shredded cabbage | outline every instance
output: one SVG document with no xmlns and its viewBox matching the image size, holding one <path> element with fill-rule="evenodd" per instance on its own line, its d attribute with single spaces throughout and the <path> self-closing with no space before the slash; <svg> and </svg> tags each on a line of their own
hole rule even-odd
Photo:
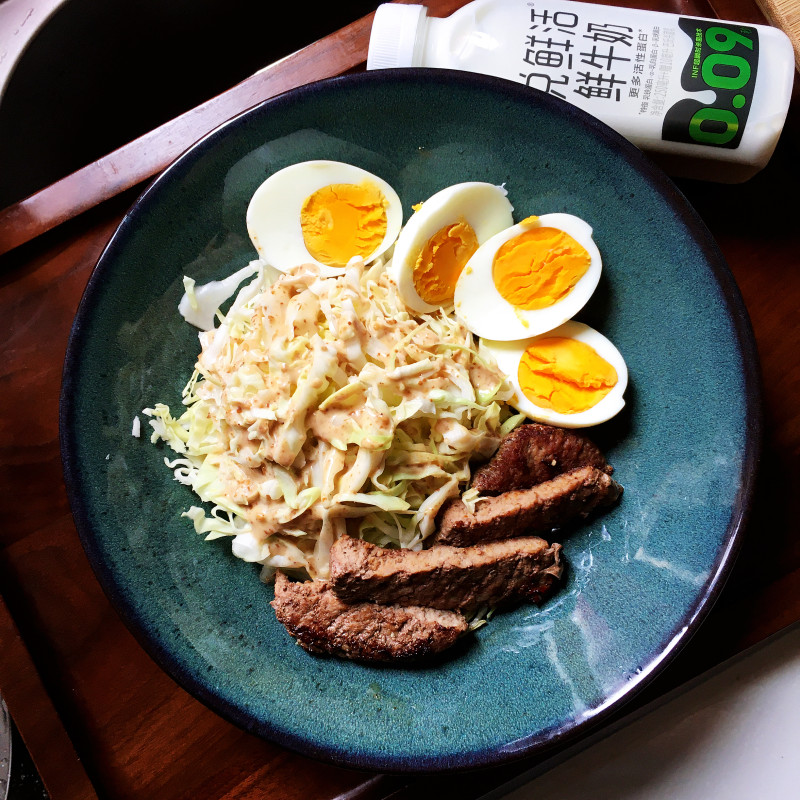
<svg viewBox="0 0 800 800">
<path fill-rule="evenodd" d="M 327 578 L 330 545 L 346 532 L 385 546 L 419 549 L 434 530 L 436 514 L 448 499 L 462 495 L 471 507 L 480 499 L 468 490 L 471 458 L 491 456 L 503 435 L 523 419 L 507 405 L 513 392 L 491 357 L 481 351 L 469 330 L 451 313 L 413 314 L 404 304 L 381 262 L 367 266 L 355 260 L 340 277 L 324 277 L 314 265 L 301 265 L 268 283 L 266 269 L 240 292 L 226 315 L 218 314 L 219 324 L 200 333 L 201 352 L 183 395 L 184 410 L 177 418 L 164 403 L 145 409 L 152 430 L 151 441 L 163 441 L 181 457 L 167 463 L 178 479 L 213 507 L 209 515 L 196 505 L 184 513 L 207 539 L 231 536 L 234 555 L 264 565 L 262 577 L 270 577 L 276 568 L 305 571 L 310 577 Z M 200 290 L 187 281 L 187 306 Z"/>
</svg>

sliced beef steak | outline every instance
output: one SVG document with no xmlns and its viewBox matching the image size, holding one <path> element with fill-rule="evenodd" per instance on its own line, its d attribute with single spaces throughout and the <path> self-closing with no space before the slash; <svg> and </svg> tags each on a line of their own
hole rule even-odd
<svg viewBox="0 0 800 800">
<path fill-rule="evenodd" d="M 562 575 L 561 546 L 534 537 L 498 542 L 466 548 L 441 546 L 419 551 L 386 549 L 361 540 L 345 536 L 336 541 L 331 550 L 331 586 L 338 596 L 348 602 L 370 601 L 383 604 L 413 604 L 443 609 L 474 610 L 486 605 L 491 606 L 524 599 L 540 602 Z"/>
<path fill-rule="evenodd" d="M 587 516 L 596 509 L 614 504 L 622 493 L 622 487 L 605 472 L 590 466 L 575 469 L 525 490 L 509 491 L 497 496 L 489 497 L 477 503 L 474 514 L 458 499 L 450 501 L 441 511 L 439 527 L 433 537 L 433 544 L 466 547 L 481 542 L 488 542 L 547 532 Z"/>
<path fill-rule="evenodd" d="M 271 603 L 278 619 L 305 649 L 314 653 L 323 653 L 361 661 L 380 662 L 420 658 L 448 649 L 467 629 L 467 621 L 461 613 L 414 606 L 383 605 L 369 602 L 347 604 L 332 591 L 329 583 L 320 581 L 294 582 L 278 571 L 275 582 L 275 598 Z"/>
<path fill-rule="evenodd" d="M 483 494 L 496 494 L 508 491 L 526 489 L 581 466 L 591 466 L 609 474 L 613 471 L 600 450 L 586 437 L 571 430 L 535 423 L 528 423 L 520 426 L 504 437 L 497 451 L 490 461 L 475 471 L 471 485 Z"/>
</svg>

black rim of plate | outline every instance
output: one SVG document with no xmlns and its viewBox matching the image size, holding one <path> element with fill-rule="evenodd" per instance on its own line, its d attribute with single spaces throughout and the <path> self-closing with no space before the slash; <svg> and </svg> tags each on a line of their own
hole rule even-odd
<svg viewBox="0 0 800 800">
<path fill-rule="evenodd" d="M 71 329 L 63 371 L 60 404 L 60 439 L 63 471 L 71 509 L 83 548 L 103 589 L 125 623 L 155 662 L 195 698 L 238 727 L 313 758 L 345 767 L 399 773 L 453 772 L 499 765 L 534 755 L 549 755 L 593 731 L 638 694 L 671 663 L 705 619 L 720 594 L 736 560 L 752 502 L 762 443 L 762 396 L 759 362 L 754 335 L 742 296 L 720 250 L 702 219 L 676 185 L 642 152 L 614 130 L 582 110 L 548 94 L 503 79 L 460 71 L 405 68 L 332 77 L 290 90 L 248 109 L 207 134 L 183 153 L 149 184 L 125 215 L 100 256 L 88 282 Z M 570 124 L 588 129 L 615 149 L 680 216 L 702 250 L 724 298 L 742 359 L 747 423 L 741 482 L 734 501 L 731 518 L 706 589 L 682 620 L 670 642 L 614 697 L 609 699 L 593 717 L 577 721 L 573 720 L 554 730 L 539 731 L 503 746 L 422 761 L 411 757 L 378 757 L 367 754 L 349 755 L 298 736 L 273 730 L 269 723 L 254 719 L 234 704 L 228 703 L 207 689 L 192 672 L 182 669 L 171 651 L 155 640 L 125 599 L 124 588 L 100 556 L 90 511 L 84 502 L 79 465 L 75 463 L 74 415 L 75 375 L 81 359 L 83 323 L 93 312 L 99 287 L 116 253 L 125 246 L 126 232 L 139 215 L 146 215 L 162 184 L 176 176 L 253 114 L 280 113 L 282 108 L 320 92 L 335 92 L 339 86 L 354 87 L 391 82 L 463 84 L 504 95 L 514 102 L 537 103 L 569 118 Z"/>
</svg>

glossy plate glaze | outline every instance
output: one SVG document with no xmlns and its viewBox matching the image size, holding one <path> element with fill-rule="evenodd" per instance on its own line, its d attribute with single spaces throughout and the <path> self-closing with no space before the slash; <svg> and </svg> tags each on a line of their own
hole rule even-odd
<svg viewBox="0 0 800 800">
<path fill-rule="evenodd" d="M 751 494 L 760 438 L 756 353 L 745 309 L 724 261 L 704 225 L 674 185 L 637 150 L 605 126 L 555 98 L 495 79 L 441 71 L 400 70 L 348 76 L 301 88 L 248 111 L 202 140 L 153 182 L 126 217 L 100 259 L 77 314 L 66 360 L 62 401 L 62 447 L 73 512 L 85 549 L 106 592 L 148 651 L 178 682 L 226 718 L 259 735 L 316 757 L 355 767 L 407 771 L 441 770 L 499 763 L 569 741 L 620 706 L 666 665 L 708 612 L 729 571 Z M 579 318 L 606 334 L 626 357 L 631 379 L 624 412 L 592 433 L 607 453 L 626 492 L 618 507 L 563 539 L 570 568 L 564 589 L 542 607 L 525 606 L 503 613 L 436 662 L 413 668 L 374 667 L 309 655 L 292 641 L 268 606 L 273 590 L 259 581 L 257 568 L 232 557 L 228 540 L 205 542 L 179 514 L 195 502 L 188 489 L 173 481 L 161 447 L 131 435 L 133 418 L 158 401 L 177 407 L 198 351 L 197 333 L 176 312 L 184 274 L 202 282 L 228 275 L 256 256 L 244 227 L 248 198 L 270 173 L 307 158 L 349 161 L 382 176 L 398 191 L 406 210 L 448 184 L 474 179 L 506 185 L 517 219 L 533 214 L 569 211 L 592 224 L 605 266 L 599 289 Z"/>
</svg>

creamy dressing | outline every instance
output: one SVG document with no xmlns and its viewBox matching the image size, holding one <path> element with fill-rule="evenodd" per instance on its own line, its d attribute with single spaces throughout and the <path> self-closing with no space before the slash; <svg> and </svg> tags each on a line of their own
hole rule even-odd
<svg viewBox="0 0 800 800">
<path fill-rule="evenodd" d="M 303 569 L 313 577 L 326 577 L 330 544 L 347 531 L 381 544 L 418 548 L 432 529 L 435 515 L 447 498 L 458 495 L 470 478 L 469 458 L 488 455 L 497 448 L 503 423 L 514 413 L 507 405 L 511 390 L 493 362 L 479 355 L 471 334 L 454 315 L 441 311 L 420 316 L 409 311 L 383 267 L 353 262 L 340 276 L 328 277 L 315 265 L 302 265 L 281 275 L 270 285 L 255 279 L 244 302 L 238 297 L 218 327 L 200 334 L 201 349 L 182 422 L 187 451 L 204 479 L 201 495 L 244 520 L 246 530 L 233 530 L 235 555 L 273 567 Z"/>
</svg>

